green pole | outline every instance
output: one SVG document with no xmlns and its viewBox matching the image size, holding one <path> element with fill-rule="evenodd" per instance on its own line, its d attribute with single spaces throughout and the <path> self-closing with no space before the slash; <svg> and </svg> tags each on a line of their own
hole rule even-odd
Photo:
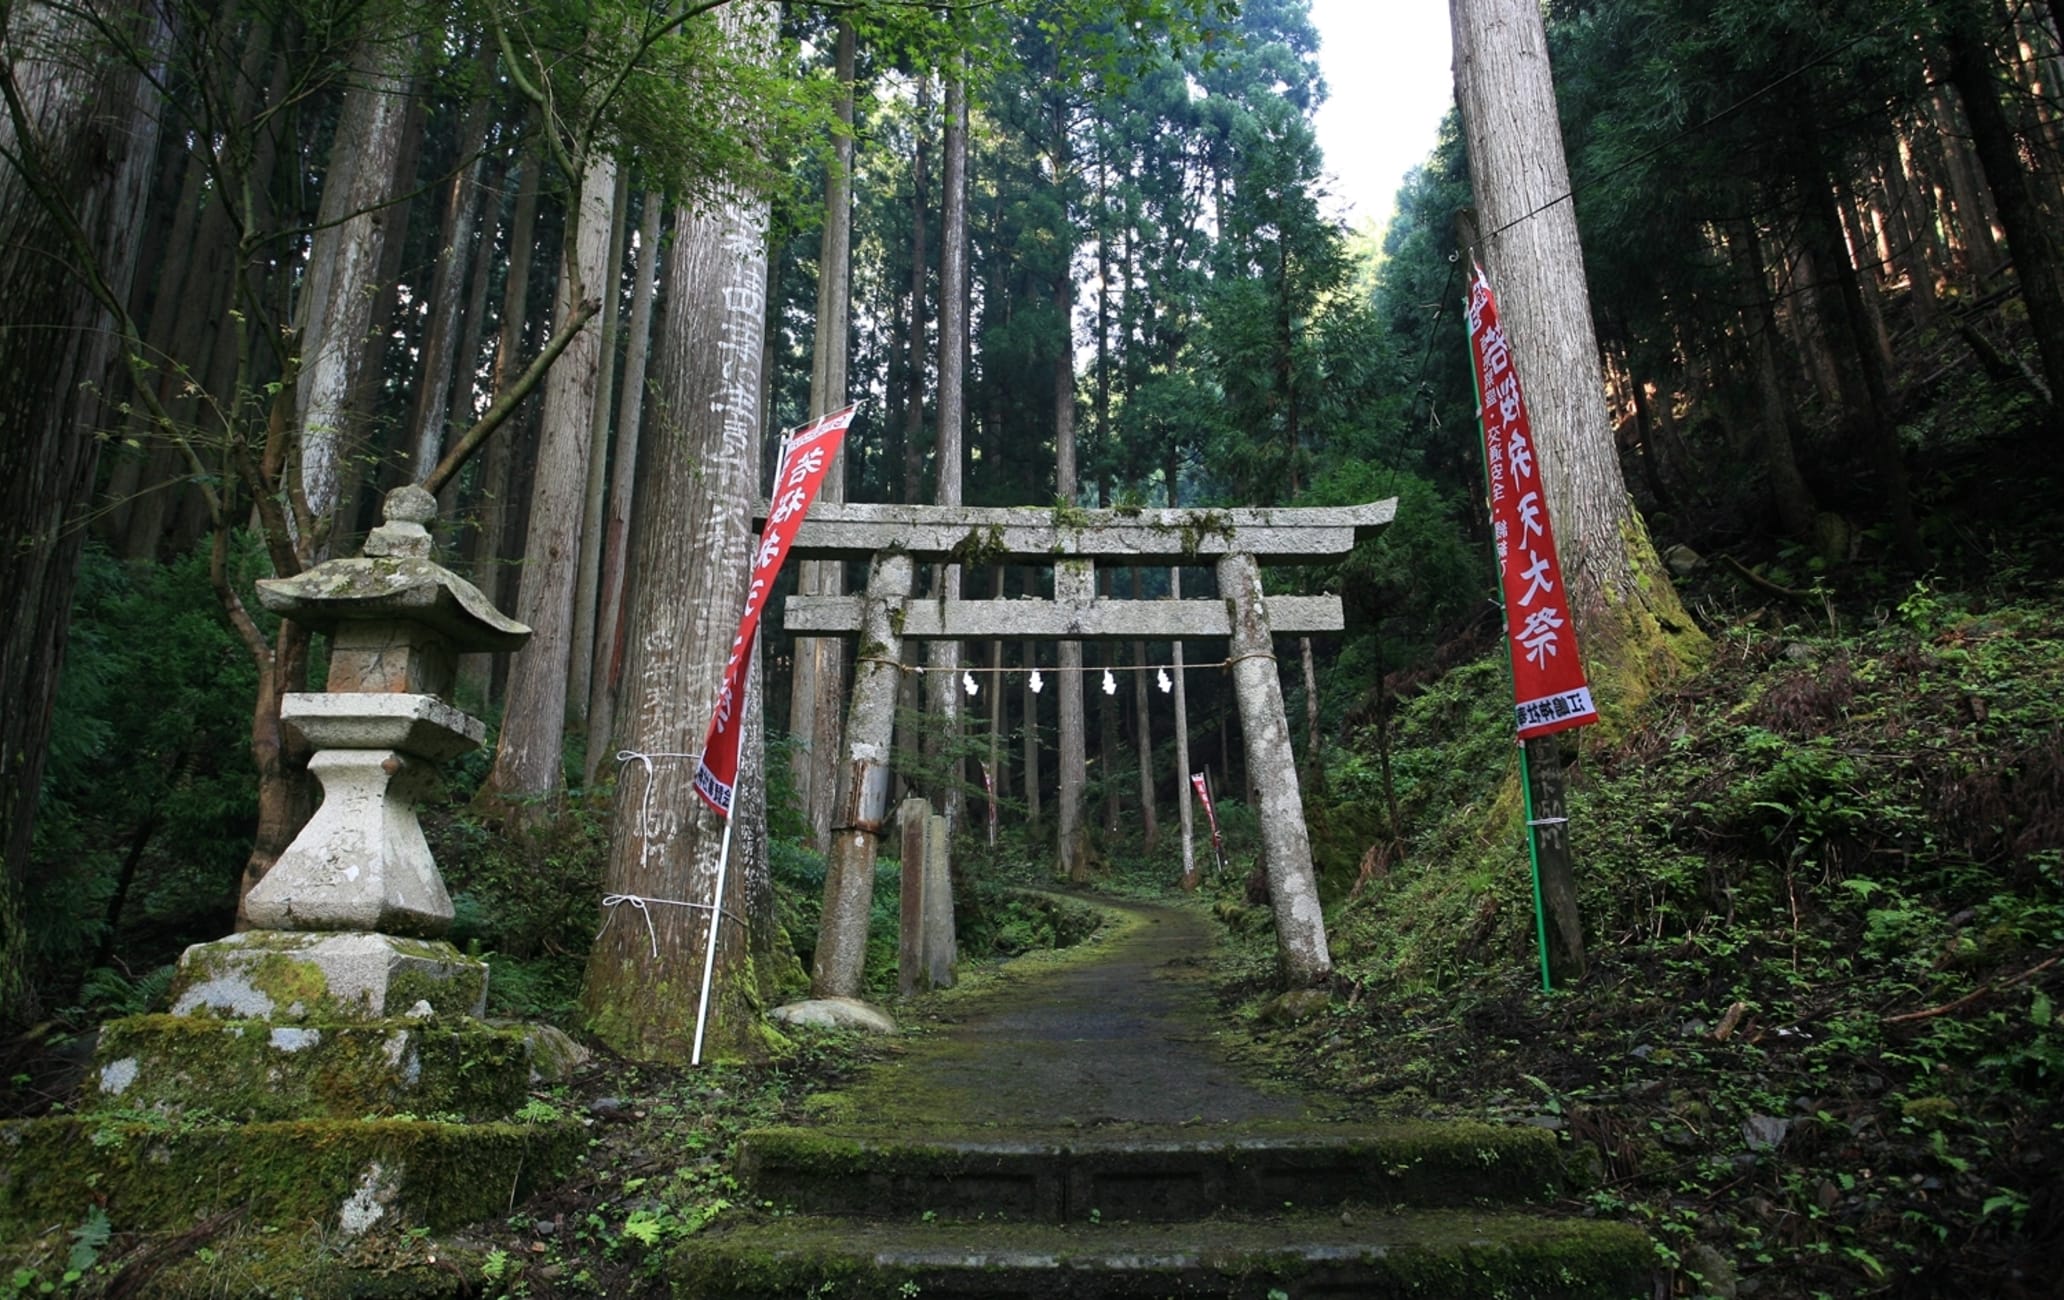
<svg viewBox="0 0 2064 1300">
<path fill-rule="evenodd" d="M 1553 992 L 1548 944 L 1540 862 L 1539 839 L 1540 829 L 1535 823 L 1532 776 L 1527 743 L 1519 744 L 1519 768 L 1522 781 L 1524 814 L 1527 822 L 1527 833 L 1537 936 L 1537 945 L 1543 992 Z"/>
</svg>

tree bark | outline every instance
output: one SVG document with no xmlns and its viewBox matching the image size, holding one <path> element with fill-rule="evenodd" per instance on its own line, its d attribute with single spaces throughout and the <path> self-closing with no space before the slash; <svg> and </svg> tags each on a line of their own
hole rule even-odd
<svg viewBox="0 0 2064 1300">
<path fill-rule="evenodd" d="M 486 327 L 490 283 L 496 256 L 495 237 L 499 215 L 489 196 L 499 193 L 504 172 L 499 159 L 493 159 L 483 171 L 480 186 L 477 234 L 461 333 L 456 350 L 455 367 L 445 418 L 447 428 L 466 428 L 475 417 L 479 392 L 478 375 L 481 347 Z M 446 490 L 440 502 L 440 515 L 450 521 L 460 497 L 457 487 Z M 464 527 L 446 537 L 447 545 L 456 550 L 464 532 Z M 477 478 L 467 485 L 470 497 L 478 498 Z"/>
<path fill-rule="evenodd" d="M 582 330 L 560 357 L 548 377 L 515 618 L 534 630 L 530 642 L 513 657 L 502 728 L 495 760 L 478 798 L 514 824 L 534 824 L 550 812 L 550 802 L 561 793 L 574 591 L 600 352 L 596 331 Z M 598 154 L 590 160 L 569 219 L 555 317 L 568 329 L 577 304 L 585 302 L 603 281 L 616 167 L 614 160 Z"/>
<path fill-rule="evenodd" d="M 509 259 L 490 383 L 493 394 L 503 394 L 523 370 L 524 337 L 538 204 L 542 186 L 543 159 L 534 153 L 515 162 L 521 173 L 509 231 Z M 512 432 L 489 443 L 482 471 L 480 518 L 472 575 L 475 583 L 497 608 L 508 608 L 506 573 L 511 527 L 519 512 L 513 501 L 518 444 L 524 441 Z M 460 659 L 458 692 L 461 698 L 477 699 L 485 706 L 493 692 L 495 655 L 471 654 Z"/>
<path fill-rule="evenodd" d="M 1887 514 L 1901 558 L 1918 570 L 1927 562 L 1913 510 L 1890 385 L 1873 333 L 1832 186 L 1835 179 L 1824 157 L 1819 137 L 1813 127 L 1818 105 L 1801 86 L 1790 92 L 1796 106 L 1792 160 L 1801 205 L 1799 235 L 1818 273 L 1814 287 L 1830 338 L 1849 432 L 1861 442 L 1880 480 Z"/>
<path fill-rule="evenodd" d="M 1292 988 L 1317 983 L 1331 973 L 1331 959 L 1314 875 L 1299 783 L 1258 567 L 1252 556 L 1228 554 L 1217 565 L 1220 591 L 1233 615 L 1230 655 L 1249 780 L 1255 788 L 1251 803 L 1258 818 L 1263 858 L 1283 974 Z"/>
<path fill-rule="evenodd" d="M 2046 381 L 2052 393 L 2064 401 L 2064 249 L 2060 247 L 2054 219 L 2046 214 L 2034 181 L 2022 165 L 2019 143 L 1993 74 L 1993 57 L 1977 18 L 1962 0 L 1953 0 L 1946 8 L 1943 37 L 1948 54 L 1947 74 L 1961 99 L 1972 141 L 1994 199 L 2013 259 Z"/>
<path fill-rule="evenodd" d="M 912 166 L 912 218 L 909 334 L 906 343 L 903 455 L 903 500 L 913 504 L 921 499 L 925 378 L 925 338 L 927 263 L 927 218 L 929 187 L 925 128 L 931 105 L 929 78 L 920 78 L 916 89 L 914 143 Z"/>
<path fill-rule="evenodd" d="M 325 177 L 320 209 L 298 311 L 300 370 L 296 396 L 300 429 L 299 488 L 313 524 L 312 559 L 324 559 L 343 496 L 345 467 L 364 443 L 365 433 L 351 410 L 373 349 L 372 323 L 382 296 L 379 276 L 396 214 L 389 209 L 396 196 L 393 161 L 402 151 L 410 98 L 407 92 L 416 41 L 378 32 L 367 35 L 355 55 Z"/>
<path fill-rule="evenodd" d="M 1990 195 L 1966 144 L 1969 129 L 1950 98 L 1950 88 L 1939 84 L 1927 104 L 1936 129 L 1932 142 L 1950 188 L 1951 206 L 1967 273 L 1981 283 L 1991 280 L 2001 269 L 2001 257 Z"/>
<path fill-rule="evenodd" d="M 658 191 L 649 191 L 644 195 L 638 250 L 633 269 L 635 284 L 609 496 L 596 632 L 597 658 L 589 695 L 584 783 L 592 786 L 600 779 L 605 763 L 613 763 L 615 720 L 625 648 L 624 624 L 628 545 L 638 477 L 644 394 L 650 346 L 664 200 Z"/>
<path fill-rule="evenodd" d="M 1086 778 L 1086 722 L 1083 694 L 1083 655 L 1080 641 L 1057 642 L 1058 748 L 1059 769 L 1057 809 L 1058 873 L 1075 884 L 1087 882 L 1089 863 L 1082 820 Z M 1073 283 L 1065 266 L 1053 292 L 1064 333 L 1053 365 L 1055 442 L 1057 455 L 1056 498 L 1059 506 L 1073 508 L 1078 494 L 1075 435 L 1075 382 L 1072 346 Z M 1093 576 L 1086 561 L 1065 561 L 1055 566 L 1055 599 L 1086 599 L 1093 594 Z"/>
<path fill-rule="evenodd" d="M 912 589 L 914 563 L 906 552 L 878 552 L 870 565 L 860 652 L 857 656 L 852 704 L 843 733 L 839 804 L 829 853 L 818 939 L 812 962 L 812 992 L 817 997 L 858 997 L 863 990 L 875 859 L 889 803 L 889 767 L 903 650 L 899 625 L 890 612 Z"/>
<path fill-rule="evenodd" d="M 1798 466 L 1796 446 L 1804 434 L 1793 404 L 1786 400 L 1779 374 L 1774 338 L 1777 325 L 1762 259 L 1761 244 L 1753 222 L 1743 222 L 1733 255 L 1744 300 L 1743 324 L 1761 408 L 1761 418 L 1755 422 L 1768 491 L 1774 511 L 1787 534 L 1803 544 L 1812 540 L 1819 510 Z"/>
<path fill-rule="evenodd" d="M 1135 720 L 1135 746 L 1138 762 L 1138 786 L 1142 816 L 1143 845 L 1145 853 L 1150 856 L 1158 846 L 1159 827 L 1154 784 L 1151 709 L 1152 695 L 1149 688 L 1148 644 L 1137 640 L 1132 646 Z M 1132 571 L 1132 597 L 1136 600 L 1142 598 L 1143 569 L 1135 566 Z"/>
<path fill-rule="evenodd" d="M 1625 489 L 1603 396 L 1599 361 L 1539 7 L 1531 0 L 1451 0 L 1457 96 L 1464 124 L 1473 192 L 1480 206 L 1485 255 L 1528 404 L 1579 641 L 1607 728 L 1617 730 L 1652 691 L 1703 658 L 1708 642 L 1685 613 Z"/>
<path fill-rule="evenodd" d="M 452 176 L 448 186 L 430 292 L 430 316 L 422 346 L 422 365 L 416 381 L 416 402 L 410 458 L 414 480 L 420 480 L 436 464 L 442 453 L 461 334 L 465 331 L 462 308 L 477 215 L 484 196 L 481 184 L 487 155 L 478 153 Z M 483 95 L 470 106 L 460 124 L 459 147 L 469 149 L 485 135 L 493 102 Z M 484 75 L 492 70 L 493 54 L 485 49 L 476 63 Z"/>
<path fill-rule="evenodd" d="M 614 406 L 615 363 L 620 314 L 622 269 L 628 217 L 628 171 L 618 170 L 610 206 L 609 237 L 601 275 L 593 285 L 593 295 L 602 301 L 587 470 L 574 597 L 568 676 L 568 718 L 586 734 L 587 710 L 595 664 L 603 634 L 597 620 L 611 456 L 610 439 Z"/>
<path fill-rule="evenodd" d="M 1043 818 L 1040 779 L 1040 746 L 1038 736 L 1038 702 L 1041 692 L 1034 689 L 1030 675 L 1037 671 L 1037 641 L 1025 640 L 1021 645 L 1021 665 L 1026 671 L 1022 702 L 1022 770 L 1023 792 L 1029 824 L 1036 829 Z"/>
<path fill-rule="evenodd" d="M 833 141 L 834 155 L 828 170 L 819 258 L 819 275 L 809 411 L 812 419 L 846 405 L 850 311 L 854 84 L 857 40 L 851 22 L 839 22 L 834 73 L 840 87 L 836 111 L 844 130 Z M 821 853 L 827 849 L 834 811 L 845 686 L 845 646 L 841 638 L 796 638 L 791 686 L 789 733 L 796 743 L 790 760 L 797 796 L 809 824 L 813 844 Z M 796 590 L 803 595 L 841 595 L 846 590 L 843 561 L 806 560 L 800 562 Z M 845 460 L 843 449 L 819 492 L 821 501 L 845 501 Z"/>
<path fill-rule="evenodd" d="M 967 112 L 964 75 L 957 63 L 946 78 L 942 151 L 938 379 L 935 456 L 935 504 L 958 507 L 963 501 L 965 330 L 968 241 L 966 197 Z M 931 767 L 942 776 L 933 804 L 945 818 L 949 845 L 964 821 L 963 773 L 959 755 L 962 721 L 961 644 L 937 640 L 927 644 L 930 733 L 939 748 Z M 961 565 L 940 566 L 934 576 L 934 598 L 953 602 L 961 597 Z"/>
<path fill-rule="evenodd" d="M 667 324 L 657 361 L 655 410 L 642 453 L 646 494 L 632 523 L 637 568 L 644 578 L 633 600 L 621 736 L 625 749 L 648 757 L 628 763 L 618 784 L 605 886 L 607 894 L 677 902 L 613 907 L 589 959 L 581 1000 L 595 1034 L 619 1052 L 643 1059 L 686 1060 L 692 1040 L 705 941 L 713 925 L 719 939 L 707 1051 L 729 1056 L 750 1050 L 758 1038 L 747 873 L 730 872 L 724 898 L 713 899 L 723 823 L 693 791 L 695 762 L 746 594 L 751 504 L 759 488 L 760 389 L 769 208 L 765 196 L 726 188 L 678 212 L 668 269 Z M 727 42 L 764 59 L 772 29 L 770 7 L 758 0 L 739 0 L 717 11 Z"/>
<path fill-rule="evenodd" d="M 1200 881 L 1195 858 L 1193 790 L 1190 783 L 1191 761 L 1189 745 L 1184 643 L 1176 639 L 1170 648 L 1172 666 L 1175 756 L 1175 794 L 1180 830 L 1182 871 L 1180 882 L 1184 890 L 1194 890 Z M 1179 506 L 1179 467 L 1175 453 L 1171 448 L 1165 470 L 1165 482 L 1169 508 Z M 1169 569 L 1170 599 L 1182 599 L 1182 573 L 1179 565 Z"/>
<path fill-rule="evenodd" d="M 0 292 L 9 324 L 0 339 L 0 522 L 0 719 L 0 1035 L 27 1022 L 39 1009 L 28 977 L 21 903 L 75 580 L 105 414 L 100 399 L 120 355 L 111 326 L 116 307 L 128 301 L 158 135 L 154 89 L 144 69 L 158 61 L 167 38 L 156 6 L 127 0 L 89 0 L 81 4 L 18 3 L 0 17 L 0 74 L 9 82 L 0 144 Z M 131 42 L 127 50 L 114 50 L 100 37 L 102 26 Z"/>
</svg>

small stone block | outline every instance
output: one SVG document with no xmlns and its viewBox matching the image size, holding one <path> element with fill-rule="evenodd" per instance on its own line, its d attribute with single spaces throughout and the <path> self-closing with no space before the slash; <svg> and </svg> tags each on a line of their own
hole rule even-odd
<svg viewBox="0 0 2064 1300">
<path fill-rule="evenodd" d="M 378 933 L 252 931 L 191 947 L 183 954 L 171 989 L 174 1015 L 214 1015 L 222 1018 L 291 1021 L 367 1020 L 409 1015 L 422 1002 L 437 1016 L 479 1016 L 485 1007 L 487 963 L 463 955 L 448 942 L 397 937 Z"/>
<path fill-rule="evenodd" d="M 457 660 L 445 638 L 420 624 L 400 620 L 342 623 L 332 635 L 331 659 L 325 686 L 329 693 L 387 693 L 441 696 L 448 694 L 454 681 Z"/>
</svg>

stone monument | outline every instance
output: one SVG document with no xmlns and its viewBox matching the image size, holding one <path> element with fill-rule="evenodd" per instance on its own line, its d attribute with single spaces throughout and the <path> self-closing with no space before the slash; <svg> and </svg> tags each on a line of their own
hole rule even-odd
<svg viewBox="0 0 2064 1300">
<path fill-rule="evenodd" d="M 500 614 L 480 591 L 430 559 L 435 497 L 413 485 L 391 492 L 360 557 L 331 560 L 297 576 L 257 583 L 264 606 L 330 637 L 327 691 L 285 696 L 282 719 L 309 741 L 325 798 L 313 817 L 246 901 L 255 928 L 186 950 L 171 987 L 172 1014 L 136 1016 L 107 1024 L 72 1114 L 0 1125 L 0 1224 L 54 1222 L 91 1200 L 118 1230 L 176 1227 L 234 1206 L 268 1224 L 314 1223 L 351 1237 L 377 1225 L 446 1227 L 503 1212 L 525 1190 L 562 1175 L 586 1146 L 584 1127 L 528 1100 L 535 1080 L 562 1074 L 580 1050 L 554 1029 L 483 1021 L 488 966 L 446 941 L 454 908 L 417 820 L 417 801 L 437 788 L 436 765 L 481 744 L 484 725 L 448 703 L 459 653 L 518 649 L 530 630 Z"/>
</svg>

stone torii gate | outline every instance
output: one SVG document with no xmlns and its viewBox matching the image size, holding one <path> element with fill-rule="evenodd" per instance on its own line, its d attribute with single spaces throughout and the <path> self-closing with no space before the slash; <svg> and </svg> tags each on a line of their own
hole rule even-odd
<svg viewBox="0 0 2064 1300">
<path fill-rule="evenodd" d="M 1293 986 L 1314 983 L 1332 970 L 1271 637 L 1342 630 L 1345 622 L 1339 596 L 1268 596 L 1263 591 L 1259 565 L 1324 561 L 1378 535 L 1395 515 L 1395 498 L 1353 508 L 1119 509 L 934 507 L 820 503 L 799 531 L 791 553 L 804 559 L 867 559 L 867 589 L 856 596 L 790 596 L 785 605 L 785 628 L 795 634 L 859 636 L 812 984 L 816 996 L 857 997 L 861 989 L 875 857 L 887 812 L 895 704 L 905 640 L 1047 639 L 1056 641 L 1227 638 L 1247 761 L 1257 791 L 1264 858 L 1283 970 Z M 911 597 L 916 563 L 1054 565 L 1053 598 L 978 600 Z M 1215 564 L 1219 599 L 1141 601 L 1098 599 L 1094 571 L 1098 563 L 1162 566 Z"/>
</svg>

